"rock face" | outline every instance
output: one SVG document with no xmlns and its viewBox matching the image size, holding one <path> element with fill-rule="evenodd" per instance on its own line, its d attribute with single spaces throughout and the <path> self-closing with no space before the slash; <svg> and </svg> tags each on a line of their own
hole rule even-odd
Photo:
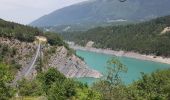
<svg viewBox="0 0 170 100">
<path fill-rule="evenodd" d="M 164 28 L 164 30 L 160 33 L 162 34 L 166 34 L 164 33 L 170 32 L 170 27 L 168 27 Z"/>
<path fill-rule="evenodd" d="M 7 63 L 12 64 L 13 64 L 12 66 L 14 67 L 16 71 L 14 72 L 15 76 L 15 79 L 13 81 L 13 85 L 17 83 L 16 82 L 20 79 L 24 77 L 29 79 L 33 79 L 36 76 L 37 72 L 35 68 L 32 70 L 31 71 L 27 77 L 24 76 L 24 75 L 27 71 L 34 55 L 36 49 L 36 45 L 32 43 L 24 42 L 22 42 L 16 39 L 12 39 L 4 38 L 0 37 L 0 45 L 5 45 L 9 47 L 10 49 L 12 48 L 16 50 L 16 51 L 15 55 L 11 56 L 12 57 L 7 57 L 8 60 Z M 19 66 L 21 67 L 16 67 L 16 65 Z M 12 62 L 14 61 L 15 63 Z"/>
<path fill-rule="evenodd" d="M 90 48 L 93 47 L 94 42 L 93 41 L 89 41 L 86 45 L 86 47 Z"/>
<path fill-rule="evenodd" d="M 48 63 L 47 64 L 46 68 L 44 68 L 44 71 L 48 70 L 48 68 L 52 67 L 56 68 L 67 77 L 71 78 L 74 77 L 91 77 L 98 78 L 102 76 L 99 72 L 92 69 L 89 69 L 86 65 L 81 59 L 74 55 L 68 56 L 68 50 L 63 46 L 53 49 L 56 50 L 56 53 L 47 53 L 47 55 L 40 56 L 43 58 L 41 59 L 46 58 L 46 56 L 50 57 L 44 60 Z M 36 50 L 36 45 L 33 43 L 22 42 L 15 39 L 9 39 L 0 37 L 0 44 L 6 45 L 10 47 L 11 48 L 16 48 L 16 55 L 15 55 L 12 57 L 7 59 L 11 59 L 9 61 L 15 60 L 16 64 L 22 65 L 21 66 L 21 67 L 16 73 L 16 78 L 17 76 L 21 77 L 28 69 L 31 61 L 35 54 Z M 28 78 L 27 76 L 26 78 L 30 79 L 34 78 L 37 74 L 36 66 L 38 65 L 38 59 L 36 64 L 29 74 Z M 42 55 L 44 51 L 52 46 L 48 45 L 42 45 L 41 51 Z"/>
<path fill-rule="evenodd" d="M 57 53 L 52 56 L 51 57 L 49 61 L 49 66 L 56 68 L 61 72 L 67 77 L 71 77 L 69 78 L 75 77 L 79 78 L 80 77 L 87 77 L 100 78 L 102 76 L 98 71 L 88 68 L 87 66 L 81 59 L 74 55 L 72 55 L 68 57 L 67 54 L 68 52 L 66 48 L 62 46 L 61 48 L 60 46 L 57 50 Z"/>
<path fill-rule="evenodd" d="M 35 52 L 36 46 L 34 44 L 25 42 L 20 42 L 19 40 L 13 39 L 4 38 L 0 37 L 0 44 L 9 46 L 11 48 L 15 48 L 16 50 L 16 55 L 15 55 L 9 59 L 13 59 L 14 60 L 23 67 L 27 65 L 31 59 L 34 52 Z"/>
</svg>

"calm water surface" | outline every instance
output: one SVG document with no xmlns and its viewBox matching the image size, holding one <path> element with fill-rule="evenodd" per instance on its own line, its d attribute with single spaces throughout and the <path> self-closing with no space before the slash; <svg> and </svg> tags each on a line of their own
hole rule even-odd
<svg viewBox="0 0 170 100">
<path fill-rule="evenodd" d="M 135 80 L 139 79 L 141 75 L 140 73 L 142 72 L 146 73 L 150 73 L 155 71 L 158 70 L 169 68 L 170 68 L 170 65 L 166 64 L 160 63 L 149 61 L 140 60 L 131 58 L 123 57 L 119 57 L 119 60 L 128 68 L 128 72 L 122 75 L 122 80 L 127 84 L 131 83 Z M 99 71 L 100 72 L 105 75 L 106 73 L 106 63 L 109 59 L 113 57 L 114 56 L 103 54 L 97 53 L 86 51 L 78 50 L 76 51 L 77 55 L 78 55 L 84 58 L 85 61 L 89 67 Z M 96 81 L 97 81 L 97 79 L 91 78 L 79 78 L 78 80 L 85 83 L 91 84 Z"/>
</svg>

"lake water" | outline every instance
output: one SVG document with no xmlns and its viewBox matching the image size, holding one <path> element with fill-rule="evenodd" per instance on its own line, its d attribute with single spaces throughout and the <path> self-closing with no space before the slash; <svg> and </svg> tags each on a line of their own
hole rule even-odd
<svg viewBox="0 0 170 100">
<path fill-rule="evenodd" d="M 119 60 L 128 68 L 128 72 L 122 75 L 122 79 L 126 85 L 127 84 L 131 83 L 135 80 L 139 79 L 141 75 L 141 72 L 148 73 L 155 72 L 153 71 L 164 69 L 170 68 L 170 65 L 166 64 L 160 63 L 149 61 L 140 60 L 131 58 L 123 57 L 119 57 Z M 97 53 L 86 51 L 78 50 L 76 51 L 77 55 L 78 55 L 84 58 L 84 60 L 90 68 L 92 68 L 99 71 L 100 72 L 105 75 L 107 71 L 106 68 L 106 63 L 109 59 L 113 57 L 114 56 L 103 54 Z M 85 83 L 91 84 L 96 81 L 98 80 L 94 78 L 79 78 L 78 80 Z"/>
</svg>

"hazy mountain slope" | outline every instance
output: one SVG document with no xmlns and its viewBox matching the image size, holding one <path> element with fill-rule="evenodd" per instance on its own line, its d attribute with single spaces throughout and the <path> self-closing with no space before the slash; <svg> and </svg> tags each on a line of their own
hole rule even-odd
<svg viewBox="0 0 170 100">
<path fill-rule="evenodd" d="M 54 26 L 61 25 L 80 24 L 84 24 L 88 23 L 94 24 L 98 23 L 111 22 L 118 19 L 133 20 L 144 20 L 157 17 L 160 16 L 162 16 L 170 14 L 170 5 L 169 7 L 170 1 L 168 0 L 162 0 L 164 1 L 158 0 L 126 0 L 128 1 L 122 3 L 117 0 L 91 0 L 89 1 L 88 1 L 77 4 L 60 9 L 53 12 L 48 15 L 43 16 L 40 18 L 32 22 L 31 25 L 36 26 Z"/>
</svg>

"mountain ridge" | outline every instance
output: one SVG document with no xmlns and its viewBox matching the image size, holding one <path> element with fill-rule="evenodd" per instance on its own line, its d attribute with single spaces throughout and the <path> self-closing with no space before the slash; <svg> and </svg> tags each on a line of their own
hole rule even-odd
<svg viewBox="0 0 170 100">
<path fill-rule="evenodd" d="M 49 26 L 69 25 L 75 24 L 73 25 L 84 24 L 99 24 L 104 23 L 110 20 L 119 20 L 117 19 L 131 20 L 140 21 L 147 20 L 158 17 L 163 16 L 170 14 L 169 8 L 170 1 L 168 0 L 161 1 L 159 0 L 150 0 L 149 2 L 146 0 L 141 0 L 143 1 L 137 0 L 126 0 L 128 1 L 122 3 L 117 0 L 95 0 L 91 1 L 87 1 L 72 5 L 55 11 L 47 15 L 45 15 L 36 20 L 29 24 L 31 25 L 40 27 Z"/>
</svg>

